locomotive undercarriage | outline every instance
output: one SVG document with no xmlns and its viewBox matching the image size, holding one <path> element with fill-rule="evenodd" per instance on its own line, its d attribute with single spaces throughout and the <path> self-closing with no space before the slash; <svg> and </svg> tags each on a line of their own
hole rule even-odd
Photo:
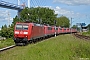
<svg viewBox="0 0 90 60">
<path fill-rule="evenodd" d="M 14 38 L 14 41 L 16 45 L 27 45 L 28 43 L 28 39 L 26 38 Z"/>
</svg>

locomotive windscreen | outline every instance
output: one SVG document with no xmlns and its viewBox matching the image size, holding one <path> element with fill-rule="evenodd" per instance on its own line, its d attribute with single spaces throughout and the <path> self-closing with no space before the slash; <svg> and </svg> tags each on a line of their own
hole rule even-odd
<svg viewBox="0 0 90 60">
<path fill-rule="evenodd" d="M 16 30 L 28 30 L 28 25 L 22 24 L 17 24 L 16 26 Z"/>
</svg>

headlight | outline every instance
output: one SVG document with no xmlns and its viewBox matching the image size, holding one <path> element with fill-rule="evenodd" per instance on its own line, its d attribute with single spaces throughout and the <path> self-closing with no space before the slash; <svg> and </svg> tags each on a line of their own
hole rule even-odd
<svg viewBox="0 0 90 60">
<path fill-rule="evenodd" d="M 17 31 L 15 31 L 15 34 L 19 34 L 19 32 Z"/>
<path fill-rule="evenodd" d="M 24 34 L 28 34 L 28 32 L 24 32 Z"/>
</svg>

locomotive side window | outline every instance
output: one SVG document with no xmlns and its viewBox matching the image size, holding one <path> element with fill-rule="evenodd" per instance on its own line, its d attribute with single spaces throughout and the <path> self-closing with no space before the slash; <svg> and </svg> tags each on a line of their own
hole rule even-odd
<svg viewBox="0 0 90 60">
<path fill-rule="evenodd" d="M 64 30 L 66 30 L 65 28 Z"/>
<path fill-rule="evenodd" d="M 16 30 L 28 30 L 28 25 L 17 24 L 16 26 Z"/>
<path fill-rule="evenodd" d="M 58 28 L 55 29 L 54 27 L 54 30 L 58 30 Z"/>
<path fill-rule="evenodd" d="M 28 25 L 23 25 L 23 30 L 28 30 Z"/>
<path fill-rule="evenodd" d="M 59 29 L 62 30 L 62 28 Z"/>
<path fill-rule="evenodd" d="M 50 27 L 48 27 L 48 30 L 52 30 L 52 28 Z"/>
<path fill-rule="evenodd" d="M 22 24 L 17 24 L 16 26 L 16 30 L 18 30 L 22 29 Z"/>
</svg>

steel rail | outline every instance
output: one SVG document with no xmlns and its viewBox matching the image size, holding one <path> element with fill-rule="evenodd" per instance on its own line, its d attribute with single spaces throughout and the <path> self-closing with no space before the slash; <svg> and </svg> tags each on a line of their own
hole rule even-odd
<svg viewBox="0 0 90 60">
<path fill-rule="evenodd" d="M 74 33 L 74 36 L 81 39 L 90 40 L 90 36 L 86 36 L 82 35 L 76 33 L 75 35 Z"/>
<path fill-rule="evenodd" d="M 16 47 L 16 45 L 13 45 L 0 49 L 0 52 L 10 49 Z"/>
</svg>

